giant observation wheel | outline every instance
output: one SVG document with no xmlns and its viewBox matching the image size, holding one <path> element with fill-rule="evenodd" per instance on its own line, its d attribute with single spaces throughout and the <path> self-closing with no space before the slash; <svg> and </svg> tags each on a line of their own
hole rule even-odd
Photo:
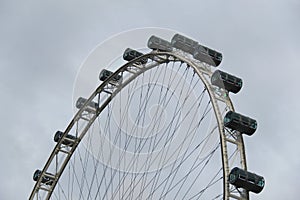
<svg viewBox="0 0 300 200">
<path fill-rule="evenodd" d="M 243 134 L 252 135 L 257 127 L 257 121 L 236 112 L 228 94 L 239 92 L 242 86 L 241 79 L 225 72 L 213 69 L 221 63 L 222 54 L 199 44 L 195 41 L 176 33 L 170 42 L 154 36 L 149 39 L 148 46 L 152 51 L 143 53 L 127 48 L 122 57 L 128 62 L 113 72 L 106 70 L 101 71 L 99 78 L 102 82 L 89 98 L 80 97 L 76 103 L 78 110 L 65 131 L 56 131 L 54 139 L 57 143 L 43 169 L 35 171 L 33 178 L 36 182 L 29 199 L 157 199 L 242 199 L 249 200 L 249 192 L 259 193 L 264 187 L 264 178 L 247 171 Z"/>
</svg>

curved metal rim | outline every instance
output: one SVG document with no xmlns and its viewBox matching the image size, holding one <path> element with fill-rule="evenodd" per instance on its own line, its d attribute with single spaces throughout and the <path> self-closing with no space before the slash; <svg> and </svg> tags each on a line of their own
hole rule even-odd
<svg viewBox="0 0 300 200">
<path fill-rule="evenodd" d="M 163 56 L 172 57 L 180 62 L 184 62 L 193 68 L 205 86 L 210 97 L 217 121 L 220 135 L 221 145 L 222 160 L 223 170 L 223 199 L 225 200 L 229 199 L 229 188 L 228 177 L 229 173 L 228 160 L 227 149 L 223 124 L 223 121 L 216 98 L 211 86 L 208 80 L 204 77 L 203 73 L 199 68 L 198 64 L 182 56 L 172 52 L 165 52 L 153 51 L 143 55 L 127 63 L 122 66 L 116 71 L 106 80 L 100 84 L 87 100 L 80 110 L 76 113 L 64 132 L 62 138 L 65 138 L 75 124 L 76 121 L 84 111 L 84 107 L 88 105 L 96 96 L 98 94 L 102 91 L 104 87 L 108 85 L 110 80 L 115 75 L 126 71 L 128 67 L 132 66 L 138 61 L 146 58 L 151 59 L 155 57 Z M 84 135 L 75 143 L 75 144 L 70 151 L 70 155 L 65 158 L 66 163 L 59 172 L 55 175 L 55 178 L 46 198 L 48 200 L 53 192 L 56 185 L 66 166 Z M 58 152 L 63 140 L 61 139 L 56 145 L 53 150 L 44 167 L 42 171 L 41 176 L 45 175 L 50 165 L 54 159 Z M 241 163 L 245 170 L 246 168 L 246 159 L 244 145 L 242 136 L 240 135 L 238 138 L 242 144 L 240 148 L 241 154 Z M 41 183 L 42 178 L 39 178 L 34 187 L 29 198 L 30 200 L 34 200 L 35 194 L 39 191 Z M 231 100 L 228 96 L 226 103 L 230 110 L 235 111 Z M 169 60 L 167 59 L 165 60 L 157 65 L 165 63 Z M 101 111 L 96 113 L 95 118 L 97 118 Z M 108 100 L 107 104 L 111 101 L 113 97 Z M 249 197 L 247 193 L 247 200 Z M 144 70 L 147 71 L 148 69 Z"/>
</svg>

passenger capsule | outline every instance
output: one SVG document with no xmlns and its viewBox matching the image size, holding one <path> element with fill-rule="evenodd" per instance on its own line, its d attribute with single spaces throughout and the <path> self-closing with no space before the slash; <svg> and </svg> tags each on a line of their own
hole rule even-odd
<svg viewBox="0 0 300 200">
<path fill-rule="evenodd" d="M 194 53 L 195 49 L 198 45 L 198 42 L 195 41 L 191 39 L 186 37 L 179 34 L 175 34 L 172 39 L 171 42 L 172 46 L 185 52 L 192 54 Z"/>
<path fill-rule="evenodd" d="M 73 146 L 75 141 L 77 138 L 75 136 L 68 134 L 67 136 L 66 134 L 66 139 L 63 140 L 62 143 L 63 144 L 67 146 L 73 147 L 71 146 Z M 59 142 L 61 139 L 64 133 L 60 131 L 57 131 L 54 136 L 54 140 L 55 142 Z"/>
<path fill-rule="evenodd" d="M 99 80 L 102 81 L 104 81 L 114 73 L 108 70 L 104 69 L 100 72 L 99 76 Z M 113 77 L 111 81 L 115 83 L 120 83 L 122 81 L 122 77 L 121 75 L 117 75 Z"/>
<path fill-rule="evenodd" d="M 232 111 L 228 111 L 225 116 L 224 119 L 224 126 L 240 132 L 250 136 L 255 132 L 257 128 L 257 124 L 256 120 L 250 118 L 242 115 L 238 113 Z"/>
<path fill-rule="evenodd" d="M 50 174 L 51 173 L 46 173 L 42 178 L 41 182 L 47 185 L 52 185 L 54 180 L 54 175 Z M 37 169 L 34 173 L 33 175 L 33 179 L 34 181 L 38 181 L 38 180 L 40 177 L 42 173 L 42 171 Z"/>
<path fill-rule="evenodd" d="M 237 93 L 241 90 L 243 82 L 242 83 L 242 79 L 239 78 L 225 72 L 218 70 L 216 70 L 213 74 L 211 78 L 211 82 L 213 86 L 214 85 L 224 89 L 230 92 Z"/>
<path fill-rule="evenodd" d="M 250 172 L 244 170 L 237 167 L 236 167 L 232 169 L 229 175 L 229 183 L 237 187 L 238 188 L 242 188 L 248 191 L 254 192 L 255 193 L 259 193 L 263 190 L 265 183 L 265 181 L 263 177 Z"/>
<path fill-rule="evenodd" d="M 144 55 L 144 54 L 138 51 L 134 50 L 130 48 L 127 48 L 124 53 L 123 55 L 123 59 L 127 61 L 130 61 L 143 55 Z M 139 61 L 142 64 L 146 64 L 148 59 L 146 58 L 144 58 Z"/>
<path fill-rule="evenodd" d="M 170 52 L 172 51 L 172 47 L 171 43 L 165 40 L 160 38 L 153 35 L 153 36 L 150 37 L 147 44 L 148 48 L 155 50 L 165 51 Z"/>
<path fill-rule="evenodd" d="M 212 66 L 216 67 L 221 63 L 222 59 L 222 55 L 221 53 L 204 46 L 203 46 L 199 44 L 198 45 L 193 53 L 193 57 L 198 60 L 202 62 L 206 63 Z"/>
<path fill-rule="evenodd" d="M 92 101 L 92 102 L 89 103 L 89 106 L 88 104 L 85 110 L 88 112 L 90 112 L 95 113 L 97 110 L 99 106 L 98 103 Z M 84 97 L 79 97 L 76 103 L 76 108 L 81 109 L 87 100 L 88 99 L 82 98 Z"/>
</svg>

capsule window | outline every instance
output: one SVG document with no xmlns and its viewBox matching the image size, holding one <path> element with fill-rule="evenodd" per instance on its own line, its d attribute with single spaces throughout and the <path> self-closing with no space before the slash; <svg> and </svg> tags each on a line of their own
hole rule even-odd
<svg viewBox="0 0 300 200">
<path fill-rule="evenodd" d="M 143 55 L 144 55 L 144 54 L 140 52 L 130 48 L 128 48 L 124 51 L 123 55 L 123 59 L 127 61 L 130 61 L 134 59 Z M 140 60 L 139 59 L 138 63 L 142 63 L 143 64 L 147 63 L 148 59 L 146 58 L 144 58 Z"/>
<path fill-rule="evenodd" d="M 216 53 L 216 59 L 219 61 L 223 60 L 222 59 L 222 54 L 220 53 Z"/>
<path fill-rule="evenodd" d="M 256 184 L 256 179 L 255 175 L 251 173 L 252 174 L 248 174 L 248 181 L 252 183 L 252 184 Z"/>
<path fill-rule="evenodd" d="M 264 180 L 259 180 L 257 185 L 261 187 L 264 187 Z"/>
<path fill-rule="evenodd" d="M 37 170 L 34 172 L 33 179 L 35 181 L 37 181 L 38 180 L 40 175 L 42 172 L 41 170 Z"/>
<path fill-rule="evenodd" d="M 93 102 L 91 102 L 86 106 L 85 110 L 88 112 L 95 113 L 97 110 L 99 106 L 98 103 L 91 101 Z M 76 103 L 76 108 L 81 109 L 87 100 L 88 99 L 82 98 L 84 97 L 79 97 Z"/>
<path fill-rule="evenodd" d="M 245 117 L 241 117 L 240 120 L 242 124 L 248 126 L 249 124 L 249 120 Z"/>
<path fill-rule="evenodd" d="M 234 77 L 227 74 L 227 77 L 226 78 L 229 83 L 234 84 L 235 82 L 235 78 Z"/>
<path fill-rule="evenodd" d="M 172 39 L 171 42 L 172 46 L 181 50 L 188 53 L 193 54 L 198 44 L 197 42 L 191 39 L 181 35 L 177 34 L 175 34 Z"/>
<path fill-rule="evenodd" d="M 237 177 L 233 174 L 230 174 L 229 179 L 230 182 L 234 182 L 236 178 Z"/>
<path fill-rule="evenodd" d="M 243 84 L 243 83 L 242 79 L 238 78 L 236 80 L 236 84 L 237 88 L 241 89 Z"/>
<path fill-rule="evenodd" d="M 252 123 L 251 123 L 250 127 L 254 129 L 258 128 L 257 127 L 257 122 L 256 121 Z"/>
<path fill-rule="evenodd" d="M 239 174 L 239 178 L 245 180 L 246 180 L 246 176 L 245 176 L 241 174 Z"/>
<path fill-rule="evenodd" d="M 253 193 L 257 193 L 261 192 L 264 186 L 264 178 L 260 176 L 242 169 L 236 167 L 232 169 L 229 175 L 229 180 L 230 184 L 231 184 L 238 188 L 242 188 L 248 191 L 255 192 Z"/>
<path fill-rule="evenodd" d="M 41 183 L 43 183 L 47 185 L 52 185 L 54 181 L 54 175 L 49 173 L 46 173 L 42 178 Z M 40 177 L 42 173 L 42 171 L 41 170 L 37 170 L 34 172 L 33 179 L 34 181 L 38 181 L 38 180 Z"/>
<path fill-rule="evenodd" d="M 239 92 L 242 87 L 242 79 L 236 77 L 227 73 L 223 72 L 219 70 L 216 70 L 213 74 L 211 78 L 211 81 L 212 85 L 219 86 L 217 87 L 223 88 L 229 92 L 235 93 Z"/>
<path fill-rule="evenodd" d="M 224 122 L 226 125 L 229 121 L 230 123 L 230 117 L 226 117 L 224 118 Z"/>
<path fill-rule="evenodd" d="M 250 136 L 255 132 L 257 127 L 257 123 L 256 120 L 250 118 L 242 115 L 238 113 L 232 111 L 228 111 L 224 117 L 224 126 L 231 129 L 238 131 L 241 133 L 246 134 Z"/>
<path fill-rule="evenodd" d="M 66 134 L 66 139 L 63 140 L 62 144 L 64 144 L 64 145 L 72 147 L 74 144 L 74 142 L 77 138 L 75 136 L 68 134 L 67 136 Z M 57 131 L 54 136 L 54 140 L 55 142 L 59 142 L 63 136 L 64 133 L 60 131 Z"/>
<path fill-rule="evenodd" d="M 198 46 L 197 49 L 198 52 L 204 54 L 206 54 L 207 53 L 206 48 L 205 48 L 202 46 Z"/>
<path fill-rule="evenodd" d="M 135 53 L 133 51 L 129 51 L 129 55 L 132 55 L 130 56 L 135 57 Z"/>
<path fill-rule="evenodd" d="M 213 57 L 215 56 L 215 52 L 213 50 L 209 49 L 208 52 L 209 55 Z"/>
<path fill-rule="evenodd" d="M 148 41 L 147 45 L 150 49 L 164 51 L 168 51 L 168 52 L 172 51 L 172 47 L 171 43 L 167 41 L 157 37 L 153 35 L 153 36 L 150 37 Z"/>
</svg>

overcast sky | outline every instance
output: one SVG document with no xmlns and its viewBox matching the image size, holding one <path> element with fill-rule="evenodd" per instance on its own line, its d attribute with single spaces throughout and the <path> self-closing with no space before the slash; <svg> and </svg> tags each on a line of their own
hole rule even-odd
<svg viewBox="0 0 300 200">
<path fill-rule="evenodd" d="M 260 195 L 251 195 L 252 199 L 282 199 L 295 200 L 299 199 L 300 177 L 300 138 L 299 117 L 300 109 L 299 102 L 300 46 L 300 0 L 259 0 L 247 1 L 231 0 L 225 1 L 217 0 L 205 1 L 199 0 L 174 1 L 165 0 L 141 1 L 136 0 L 124 1 L 119 0 L 77 1 L 54 0 L 40 1 L 35 0 L 21 1 L 0 0 L 0 100 L 1 110 L 0 114 L 1 126 L 0 154 L 1 166 L 0 199 L 27 199 L 33 187 L 32 174 L 36 168 L 43 167 L 54 146 L 53 135 L 57 129 L 64 130 L 73 116 L 72 99 L 73 86 L 81 63 L 98 44 L 112 35 L 134 28 L 149 27 L 158 27 L 174 29 L 196 39 L 201 43 L 221 51 L 225 57 L 220 68 L 243 78 L 244 86 L 241 92 L 232 98 L 237 110 L 258 119 L 258 129 L 253 137 L 244 137 L 249 170 L 263 175 L 266 180 L 266 187 Z"/>
</svg>

